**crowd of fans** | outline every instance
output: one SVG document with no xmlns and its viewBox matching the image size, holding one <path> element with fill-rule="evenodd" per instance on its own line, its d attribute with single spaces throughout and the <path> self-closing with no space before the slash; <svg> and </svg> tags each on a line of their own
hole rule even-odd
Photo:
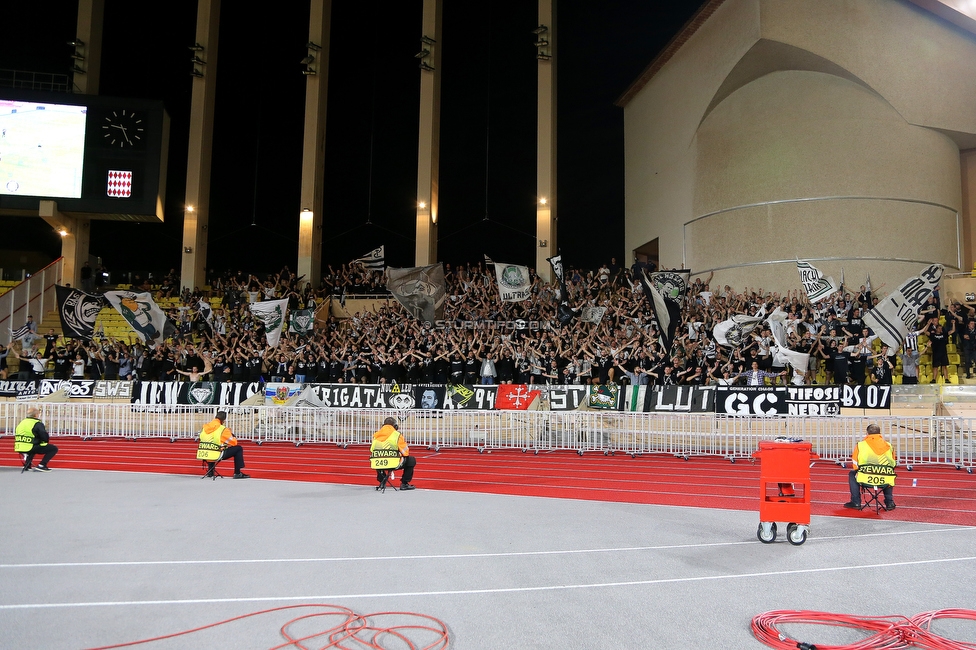
<svg viewBox="0 0 976 650">
<path fill-rule="evenodd" d="M 92 341 L 64 340 L 52 331 L 28 337 L 19 353 L 0 348 L 3 356 L 20 356 L 22 371 L 38 373 L 53 366 L 53 377 L 146 380 L 280 381 L 314 383 L 427 383 L 626 384 L 689 385 L 778 382 L 811 383 L 890 383 L 896 363 L 895 351 L 879 346 L 863 321 L 863 314 L 878 301 L 869 289 L 839 292 L 814 307 L 798 289 L 785 294 L 753 289 L 711 288 L 711 275 L 694 279 L 683 301 L 682 320 L 669 355 L 662 345 L 654 313 L 637 280 L 641 267 L 621 268 L 614 262 L 595 271 L 566 270 L 567 302 L 578 313 L 584 305 L 607 308 L 600 323 L 581 322 L 578 316 L 560 325 L 558 287 L 531 274 L 531 298 L 518 302 L 500 302 L 493 268 L 481 263 L 445 267 L 448 297 L 441 322 L 424 323 L 412 318 L 386 290 L 384 273 L 353 265 L 327 270 L 317 290 L 286 268 L 264 277 L 241 272 L 210 276 L 209 291 L 180 291 L 174 270 L 162 279 L 157 298 L 180 296 L 180 305 L 167 313 L 177 326 L 178 336 L 151 350 L 133 336 L 127 341 L 97 335 Z M 954 335 L 967 358 L 966 371 L 976 358 L 976 309 L 956 304 L 940 308 L 936 296 L 924 308 L 917 331 L 928 335 L 934 370 L 948 366 L 946 347 Z M 811 355 L 807 369 L 779 366 L 775 342 L 766 323 L 759 325 L 738 348 L 718 345 L 712 333 L 716 325 L 736 314 L 772 313 L 777 306 L 787 314 L 788 348 Z M 258 300 L 288 298 L 290 310 L 315 310 L 317 325 L 309 335 L 284 332 L 278 347 L 268 347 L 262 326 L 253 318 L 247 305 Z M 900 353 L 905 380 L 910 384 L 927 347 L 912 346 L 911 335 Z M 369 306 L 343 319 L 330 314 L 329 301 L 369 295 Z M 209 321 L 198 308 L 201 299 L 222 298 Z"/>
</svg>

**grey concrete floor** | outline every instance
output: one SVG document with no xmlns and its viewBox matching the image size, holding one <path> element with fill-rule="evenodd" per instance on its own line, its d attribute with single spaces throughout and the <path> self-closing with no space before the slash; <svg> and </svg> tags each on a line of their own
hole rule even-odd
<svg viewBox="0 0 976 650">
<path fill-rule="evenodd" d="M 759 648 L 749 629 L 752 616 L 773 609 L 804 609 L 862 615 L 913 614 L 941 608 L 976 608 L 976 528 L 854 518 L 814 517 L 808 542 L 794 547 L 781 538 L 768 546 L 756 541 L 757 512 L 751 512 L 418 490 L 384 495 L 360 486 L 256 480 L 202 480 L 186 476 L 62 470 L 41 474 L 0 467 L 0 648 L 80 648 L 107 645 L 164 635 L 268 608 L 313 603 L 345 606 L 360 613 L 399 611 L 422 613 L 443 620 L 451 632 L 451 648 Z M 283 642 L 278 628 L 301 612 L 293 610 L 256 616 L 199 633 L 141 646 L 151 648 L 271 648 Z M 786 631 L 812 643 L 850 643 L 863 635 L 848 629 L 797 626 Z M 936 629 L 961 641 L 976 642 L 976 622 L 949 620 Z M 301 630 L 328 628 L 321 619 L 303 622 Z M 865 587 L 878 596 L 864 599 Z"/>
</svg>

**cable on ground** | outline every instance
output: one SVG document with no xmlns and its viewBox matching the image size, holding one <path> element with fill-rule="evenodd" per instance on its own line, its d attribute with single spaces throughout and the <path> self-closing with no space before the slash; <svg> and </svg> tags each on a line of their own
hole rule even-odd
<svg viewBox="0 0 976 650">
<path fill-rule="evenodd" d="M 319 610 L 293 618 L 282 625 L 279 631 L 285 642 L 272 647 L 268 650 L 280 650 L 288 648 L 299 650 L 383 650 L 407 648 L 411 650 L 447 650 L 449 639 L 447 627 L 442 621 L 427 615 L 408 612 L 380 612 L 368 614 L 359 614 L 346 607 L 326 604 L 298 604 L 278 607 L 257 611 L 198 627 L 166 635 L 112 645 L 98 647 L 90 650 L 107 650 L 145 644 L 187 635 L 245 619 L 275 612 L 303 608 L 315 608 Z M 324 617 L 336 620 L 333 626 L 299 636 L 293 629 L 297 624 Z M 389 625 L 379 624 L 384 619 L 392 619 Z"/>
<path fill-rule="evenodd" d="M 858 616 L 803 610 L 775 610 L 758 615 L 752 619 L 752 630 L 756 639 L 772 648 L 786 650 L 898 650 L 916 648 L 927 650 L 976 650 L 976 643 L 961 642 L 945 638 L 931 631 L 931 624 L 938 619 L 962 619 L 976 621 L 976 610 L 960 609 L 944 609 L 920 613 L 910 618 L 898 615 L 886 616 Z M 833 645 L 815 644 L 792 639 L 777 628 L 785 624 L 801 624 L 835 626 L 861 630 L 872 633 L 861 641 L 845 645 Z"/>
</svg>

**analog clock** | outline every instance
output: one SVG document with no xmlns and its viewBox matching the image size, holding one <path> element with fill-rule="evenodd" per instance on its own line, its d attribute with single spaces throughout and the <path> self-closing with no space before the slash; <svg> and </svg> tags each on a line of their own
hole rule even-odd
<svg viewBox="0 0 976 650">
<path fill-rule="evenodd" d="M 116 109 L 105 112 L 99 126 L 100 126 L 101 141 L 107 146 L 114 148 L 125 149 L 141 148 L 145 143 L 145 124 L 141 115 L 127 109 Z"/>
</svg>

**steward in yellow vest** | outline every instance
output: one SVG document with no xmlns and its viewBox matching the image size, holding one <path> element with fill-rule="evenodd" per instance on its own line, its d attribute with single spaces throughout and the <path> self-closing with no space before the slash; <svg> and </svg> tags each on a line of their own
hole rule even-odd
<svg viewBox="0 0 976 650">
<path fill-rule="evenodd" d="M 244 462 L 243 451 L 229 427 L 225 425 L 228 414 L 224 411 L 218 411 L 214 419 L 204 426 L 199 435 L 197 458 L 209 462 L 211 471 L 218 460 L 233 458 L 234 462 L 234 478 L 239 479 L 251 478 L 248 474 L 243 474 Z"/>
<path fill-rule="evenodd" d="M 30 407 L 27 412 L 27 417 L 18 424 L 15 430 L 14 452 L 24 455 L 25 468 L 44 472 L 51 471 L 47 463 L 56 455 L 58 448 L 49 442 L 49 436 L 44 425 L 39 418 L 39 410 L 35 407 Z M 33 456 L 38 453 L 43 453 L 43 458 L 41 462 L 36 468 L 32 467 Z"/>
<path fill-rule="evenodd" d="M 384 425 L 374 434 L 370 449 L 370 460 L 371 468 L 377 471 L 377 479 L 380 485 L 384 485 L 388 472 L 402 467 L 403 471 L 400 484 L 400 490 L 411 490 L 416 488 L 410 482 L 413 476 L 416 459 L 410 455 L 409 448 L 403 436 L 398 430 L 397 421 L 391 417 L 384 419 Z"/>
<path fill-rule="evenodd" d="M 893 488 L 896 476 L 895 471 L 896 462 L 891 445 L 883 439 L 878 425 L 868 425 L 865 438 L 858 442 L 851 457 L 854 469 L 849 472 L 849 486 L 852 500 L 843 507 L 861 509 L 860 485 L 867 485 L 881 487 L 884 493 L 886 510 L 894 510 L 896 506 L 893 500 Z"/>
</svg>

